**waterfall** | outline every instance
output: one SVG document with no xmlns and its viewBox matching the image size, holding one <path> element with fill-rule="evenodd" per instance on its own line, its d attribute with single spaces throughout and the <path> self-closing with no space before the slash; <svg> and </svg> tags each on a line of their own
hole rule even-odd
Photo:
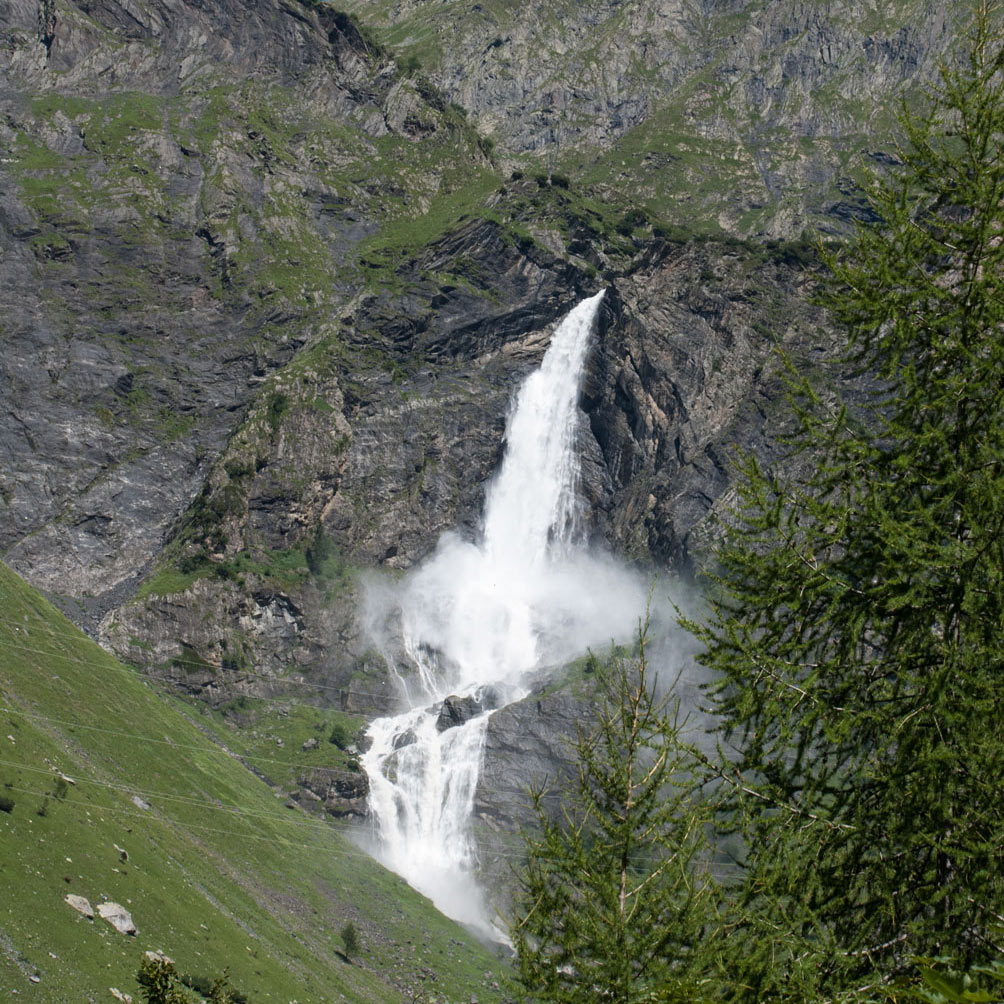
<svg viewBox="0 0 1004 1004">
<path fill-rule="evenodd" d="M 575 445 L 579 414 L 577 399 L 588 348 L 603 292 L 578 303 L 556 329 L 540 367 L 523 382 L 514 403 L 506 429 L 504 459 L 487 495 L 481 541 L 472 544 L 446 533 L 431 558 L 408 574 L 390 598 L 384 619 L 396 620 L 400 656 L 388 658 L 411 710 L 372 722 L 368 732 L 370 746 L 361 760 L 370 780 L 370 812 L 377 825 L 381 860 L 428 896 L 447 915 L 491 934 L 482 895 L 473 876 L 477 861 L 469 823 L 488 721 L 492 711 L 526 695 L 528 672 L 569 661 L 589 648 L 629 635 L 645 605 L 644 589 L 609 560 L 589 553 L 580 540 Z"/>
</svg>

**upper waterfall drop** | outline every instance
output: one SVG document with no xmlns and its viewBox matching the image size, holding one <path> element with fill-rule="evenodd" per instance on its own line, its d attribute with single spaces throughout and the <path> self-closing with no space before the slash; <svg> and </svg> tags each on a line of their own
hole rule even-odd
<svg viewBox="0 0 1004 1004">
<path fill-rule="evenodd" d="M 486 499 L 484 526 L 484 551 L 490 563 L 500 567 L 510 566 L 522 568 L 524 574 L 573 539 L 577 521 L 575 483 L 579 468 L 573 451 L 577 420 L 577 399 L 590 338 L 604 293 L 600 292 L 576 305 L 555 332 L 539 369 L 528 376 L 518 393 L 505 435 L 506 449 L 501 467 Z"/>
<path fill-rule="evenodd" d="M 603 291 L 577 304 L 556 328 L 540 367 L 523 382 L 507 422 L 504 458 L 486 496 L 483 532 L 477 544 L 445 533 L 432 557 L 408 574 L 392 592 L 383 612 L 383 649 L 411 710 L 372 722 L 368 733 L 372 744 L 361 760 L 370 780 L 370 810 L 380 838 L 379 857 L 455 919 L 492 931 L 474 875 L 476 856 L 469 824 L 490 712 L 526 695 L 527 675 L 544 667 L 562 665 L 592 647 L 629 636 L 645 606 L 646 592 L 637 580 L 606 558 L 588 553 L 579 538 L 578 465 L 575 449 L 579 417 L 578 396 L 589 346 L 603 296 Z M 443 713 L 443 700 L 453 694 L 469 715 L 459 725 Z"/>
</svg>

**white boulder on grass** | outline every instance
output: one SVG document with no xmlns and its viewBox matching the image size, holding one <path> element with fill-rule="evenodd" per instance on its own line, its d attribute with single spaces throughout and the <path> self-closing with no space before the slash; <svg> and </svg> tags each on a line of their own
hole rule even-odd
<svg viewBox="0 0 1004 1004">
<path fill-rule="evenodd" d="M 64 898 L 66 902 L 76 911 L 84 916 L 88 919 L 93 919 L 94 912 L 88 900 L 84 897 L 73 894 L 67 894 Z"/>
<path fill-rule="evenodd" d="M 120 904 L 109 901 L 98 905 L 95 911 L 119 932 L 128 935 L 136 935 L 138 931 L 129 912 Z"/>
</svg>

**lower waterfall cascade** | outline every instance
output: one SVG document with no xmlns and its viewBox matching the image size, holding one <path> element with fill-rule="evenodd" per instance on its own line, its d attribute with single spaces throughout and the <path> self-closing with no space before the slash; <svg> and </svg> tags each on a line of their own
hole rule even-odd
<svg viewBox="0 0 1004 1004">
<path fill-rule="evenodd" d="M 453 533 L 443 534 L 434 553 L 378 599 L 383 650 L 409 710 L 372 721 L 362 762 L 370 784 L 369 809 L 378 841 L 375 856 L 433 901 L 442 912 L 495 940 L 499 937 L 476 877 L 477 856 L 470 826 L 488 722 L 492 712 L 528 694 L 528 674 L 567 663 L 587 650 L 630 637 L 646 607 L 645 584 L 609 557 L 589 550 L 583 538 L 576 449 L 579 389 L 603 291 L 578 303 L 556 328 L 540 367 L 526 378 L 514 399 L 505 434 L 505 455 L 486 496 L 481 540 L 469 543 Z"/>
</svg>

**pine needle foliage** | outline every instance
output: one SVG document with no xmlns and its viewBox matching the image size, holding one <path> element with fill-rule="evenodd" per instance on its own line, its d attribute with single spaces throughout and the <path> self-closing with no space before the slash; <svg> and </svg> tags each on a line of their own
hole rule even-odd
<svg viewBox="0 0 1004 1004">
<path fill-rule="evenodd" d="M 749 458 L 741 463 L 741 496 L 713 575 L 711 613 L 704 623 L 690 625 L 705 645 L 701 661 L 718 674 L 713 696 L 729 748 L 719 768 L 725 804 L 720 824 L 740 832 L 746 846 L 722 957 L 732 996 L 739 1000 L 824 999 L 840 992 L 873 992 L 920 957 L 952 957 L 965 967 L 995 955 L 1004 908 L 1004 731 L 1004 79 L 1000 12 L 980 3 L 962 57 L 944 66 L 923 111 L 902 114 L 906 141 L 896 170 L 873 187 L 872 199 L 880 224 L 861 228 L 847 250 L 829 259 L 833 277 L 824 300 L 847 334 L 847 358 L 875 380 L 868 408 L 852 411 L 796 379 L 800 426 L 794 449 L 812 464 L 811 474 L 786 480 Z"/>
<path fill-rule="evenodd" d="M 697 953 L 707 924 L 710 884 L 706 866 L 706 814 L 684 728 L 675 707 L 656 697 L 646 658 L 646 632 L 641 630 L 637 660 L 614 659 L 597 673 L 602 697 L 594 730 L 575 741 L 579 777 L 561 812 L 549 811 L 543 789 L 532 792 L 540 828 L 525 835 L 527 862 L 520 875 L 518 905 L 511 928 L 522 1000 L 564 1004 L 650 1004 L 693 1000 Z"/>
</svg>

